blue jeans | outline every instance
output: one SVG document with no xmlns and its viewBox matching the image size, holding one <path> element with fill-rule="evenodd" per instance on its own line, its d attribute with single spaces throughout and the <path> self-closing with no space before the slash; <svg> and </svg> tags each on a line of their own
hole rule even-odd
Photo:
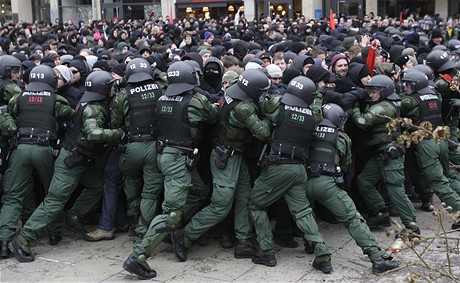
<svg viewBox="0 0 460 283">
<path fill-rule="evenodd" d="M 123 174 L 118 164 L 121 153 L 116 150 L 112 150 L 105 165 L 104 174 L 105 180 L 103 189 L 102 208 L 98 228 L 105 231 L 110 231 L 114 229 L 116 225 L 121 226 L 127 224 L 126 209 L 119 200 L 119 195 L 123 190 Z"/>
</svg>

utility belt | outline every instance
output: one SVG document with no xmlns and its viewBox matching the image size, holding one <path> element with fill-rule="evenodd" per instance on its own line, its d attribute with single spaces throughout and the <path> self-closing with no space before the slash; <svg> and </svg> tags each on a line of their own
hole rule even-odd
<svg viewBox="0 0 460 283">
<path fill-rule="evenodd" d="M 344 178 L 340 166 L 336 166 L 332 164 L 311 164 L 307 166 L 307 173 L 309 178 L 313 178 L 322 176 L 322 175 L 334 177 L 336 183 L 339 187 L 343 188 L 345 184 Z"/>
<path fill-rule="evenodd" d="M 300 164 L 304 165 L 306 164 L 306 160 L 301 158 L 288 156 L 283 154 L 279 155 L 273 154 L 269 155 L 266 155 L 259 160 L 258 165 L 262 169 L 268 166 L 274 165 L 291 164 Z"/>
<path fill-rule="evenodd" d="M 157 139 L 157 135 L 138 135 L 132 136 L 134 135 L 129 135 L 128 139 L 128 143 L 134 142 L 138 142 L 153 141 Z"/>
<path fill-rule="evenodd" d="M 381 149 L 377 150 L 377 155 L 383 162 L 385 164 L 389 162 L 389 160 L 393 160 L 405 155 L 405 149 L 399 146 L 390 145 L 387 149 Z"/>
<path fill-rule="evenodd" d="M 52 144 L 52 142 L 49 138 L 36 136 L 19 136 L 17 139 L 18 144 L 35 144 L 43 146 L 47 146 Z"/>
<path fill-rule="evenodd" d="M 242 153 L 242 151 L 238 150 L 238 149 L 222 145 L 217 145 L 214 149 L 217 154 L 217 156 L 215 160 L 214 161 L 216 167 L 220 169 L 225 169 L 227 165 L 228 160 L 230 157 L 240 153 Z"/>
<path fill-rule="evenodd" d="M 199 149 L 197 148 L 193 148 L 169 142 L 168 140 L 163 140 L 157 139 L 156 146 L 157 155 L 158 154 L 175 154 L 177 158 L 177 156 L 186 155 L 186 166 L 189 171 L 191 171 L 195 166 L 200 156 Z M 175 153 L 169 152 L 164 152 L 164 147 L 168 147 L 176 149 Z"/>
<path fill-rule="evenodd" d="M 147 126 L 145 127 L 141 127 L 129 128 L 128 142 L 137 142 L 152 141 L 157 139 L 158 137 L 158 132 L 155 130 L 153 126 Z"/>
</svg>

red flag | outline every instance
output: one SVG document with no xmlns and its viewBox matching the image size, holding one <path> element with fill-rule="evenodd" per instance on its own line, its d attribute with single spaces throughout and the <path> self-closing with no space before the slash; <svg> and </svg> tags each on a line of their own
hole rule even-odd
<svg viewBox="0 0 460 283">
<path fill-rule="evenodd" d="M 172 24 L 173 24 L 173 7 L 171 4 L 170 8 L 169 23 Z"/>
<path fill-rule="evenodd" d="M 374 69 L 376 54 L 377 42 L 378 41 L 374 40 L 371 45 L 366 62 L 366 64 L 370 71 L 370 76 L 372 77 L 374 74 Z"/>
<path fill-rule="evenodd" d="M 403 12 L 400 12 L 400 21 L 402 24 L 403 20 Z"/>
<path fill-rule="evenodd" d="M 330 14 L 329 18 L 330 22 L 330 28 L 334 30 L 335 28 L 336 30 L 336 27 L 334 21 L 333 11 L 334 10 L 330 9 Z"/>
</svg>

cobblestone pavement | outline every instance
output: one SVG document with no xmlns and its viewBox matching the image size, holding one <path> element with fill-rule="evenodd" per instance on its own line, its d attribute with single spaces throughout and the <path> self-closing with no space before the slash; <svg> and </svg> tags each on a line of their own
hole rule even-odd
<svg viewBox="0 0 460 283">
<path fill-rule="evenodd" d="M 153 257 L 147 261 L 159 274 L 153 281 L 164 282 L 406 282 L 410 278 L 415 278 L 419 282 L 460 282 L 459 245 L 459 232 L 450 230 L 452 220 L 447 218 L 439 222 L 433 214 L 417 209 L 418 218 L 424 238 L 414 251 L 407 247 L 393 255 L 401 264 L 399 269 L 380 275 L 373 275 L 371 271 L 371 263 L 356 245 L 342 225 L 319 222 L 320 228 L 332 253 L 333 272 L 327 276 L 311 267 L 313 256 L 305 253 L 302 245 L 294 250 L 276 246 L 276 254 L 278 265 L 274 267 L 267 267 L 253 264 L 250 259 L 242 259 L 238 260 L 233 257 L 233 250 L 225 250 L 220 247 L 215 239 L 211 239 L 209 244 L 205 246 L 194 245 L 188 253 L 188 261 L 181 263 L 176 261 L 171 245 L 162 243 Z M 91 243 L 77 238 L 69 232 L 65 232 L 63 241 L 57 246 L 48 246 L 46 234 L 31 247 L 37 259 L 31 263 L 20 263 L 12 257 L 0 261 L 0 282 L 128 282 L 137 281 L 136 277 L 123 270 L 122 263 L 130 253 L 133 241 L 126 233 L 118 234 L 114 240 Z M 397 223 L 387 230 L 375 231 L 376 237 L 383 247 L 388 248 L 393 241 L 394 230 L 398 228 Z M 447 230 L 447 241 L 439 232 L 441 222 Z M 450 266 L 448 260 L 446 251 L 449 251 Z M 450 277 L 442 274 L 452 274 L 457 277 Z M 295 238 L 301 244 L 302 238 Z"/>
</svg>

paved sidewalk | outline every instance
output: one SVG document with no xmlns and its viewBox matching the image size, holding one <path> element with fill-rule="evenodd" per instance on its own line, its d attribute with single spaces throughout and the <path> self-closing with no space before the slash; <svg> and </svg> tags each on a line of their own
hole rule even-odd
<svg viewBox="0 0 460 283">
<path fill-rule="evenodd" d="M 446 240 L 436 238 L 431 246 L 424 240 L 415 250 L 419 252 L 427 249 L 423 257 L 427 264 L 434 271 L 418 266 L 421 262 L 413 251 L 407 248 L 393 256 L 401 263 L 401 269 L 380 275 L 372 275 L 371 264 L 355 243 L 341 224 L 332 225 L 324 222 L 319 222 L 320 229 L 332 254 L 332 262 L 334 270 L 331 274 L 326 275 L 312 268 L 313 255 L 308 255 L 304 252 L 301 238 L 295 238 L 302 245 L 295 249 L 276 247 L 277 267 L 267 267 L 253 264 L 250 259 L 234 259 L 232 250 L 225 250 L 220 247 L 215 239 L 211 239 L 209 245 L 201 247 L 195 244 L 188 253 L 188 260 L 182 263 L 177 262 L 169 244 L 163 242 L 154 256 L 147 261 L 159 274 L 153 281 L 164 282 L 404 282 L 412 273 L 421 276 L 420 281 L 453 282 L 456 278 L 448 278 L 439 274 L 449 271 L 446 253 Z M 63 241 L 57 246 L 49 246 L 45 235 L 31 247 L 37 259 L 31 263 L 20 263 L 13 257 L 0 261 L 0 282 L 126 282 L 137 281 L 136 277 L 123 270 L 122 263 L 130 253 L 133 241 L 125 233 L 116 235 L 114 240 L 91 243 L 77 238 L 69 232 L 65 232 Z M 448 241 L 451 261 L 452 273 L 460 279 L 459 232 L 448 233 L 452 240 Z M 432 214 L 416 209 L 422 232 L 425 237 L 434 235 L 440 224 Z M 393 241 L 393 236 L 386 236 L 398 227 L 394 224 L 389 230 L 375 232 L 376 237 L 383 247 L 388 247 Z M 452 219 L 444 219 L 445 227 L 450 230 Z"/>
</svg>

